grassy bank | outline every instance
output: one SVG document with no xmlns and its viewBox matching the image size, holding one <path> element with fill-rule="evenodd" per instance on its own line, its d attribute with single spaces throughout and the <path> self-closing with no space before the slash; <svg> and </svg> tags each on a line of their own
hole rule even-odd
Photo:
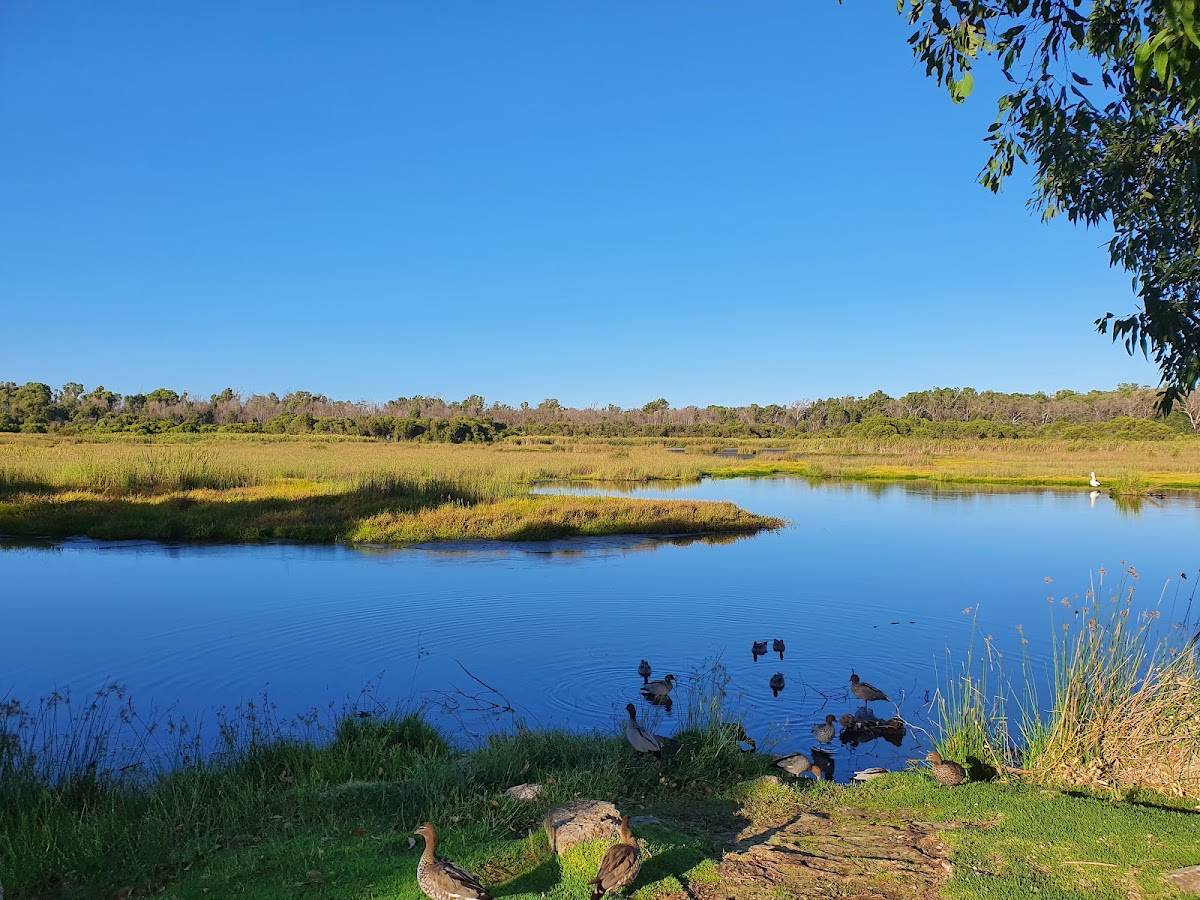
<svg viewBox="0 0 1200 900">
<path fill-rule="evenodd" d="M 635 897 L 915 896 L 1113 898 L 1170 896 L 1161 873 L 1199 861 L 1200 815 L 1162 803 L 1138 805 L 1014 784 L 979 783 L 953 790 L 939 789 L 925 773 L 895 774 L 863 786 L 774 782 L 767 756 L 741 753 L 715 722 L 682 731 L 678 750 L 661 762 L 635 755 L 619 737 L 526 732 L 492 739 L 473 753 L 456 751 L 418 717 L 346 719 L 318 741 L 240 732 L 218 763 L 192 764 L 139 781 L 105 779 L 87 768 L 85 754 L 52 784 L 34 774 L 29 761 L 0 756 L 0 871 L 9 900 L 130 897 L 419 898 L 414 875 L 419 848 L 407 840 L 413 826 L 429 818 L 443 829 L 442 853 L 476 871 L 501 897 L 582 897 L 604 847 L 589 843 L 556 860 L 538 826 L 548 806 L 582 796 L 613 801 L 625 813 L 643 817 L 634 829 L 650 855 L 632 892 Z M 535 802 L 506 797 L 506 788 L 526 781 L 546 786 Z"/>
</svg>

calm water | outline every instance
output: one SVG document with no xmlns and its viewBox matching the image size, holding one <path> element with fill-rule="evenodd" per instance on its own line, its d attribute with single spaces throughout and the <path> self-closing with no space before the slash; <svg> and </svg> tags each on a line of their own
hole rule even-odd
<svg viewBox="0 0 1200 900">
<path fill-rule="evenodd" d="M 1162 603 L 1167 620 L 1183 617 L 1200 562 L 1200 505 L 1191 497 L 1155 501 L 1135 514 L 1084 492 L 975 492 L 902 485 L 821 484 L 778 478 L 707 482 L 675 490 L 643 489 L 637 495 L 723 499 L 791 521 L 783 531 L 722 543 L 613 539 L 375 551 L 281 545 L 177 546 L 75 542 L 44 548 L 12 547 L 0 554 L 0 606 L 3 622 L 0 692 L 31 700 L 57 686 L 88 691 L 111 679 L 124 683 L 142 707 L 171 707 L 196 719 L 267 691 L 284 713 L 353 697 L 369 682 L 385 702 L 426 703 L 432 717 L 465 733 L 482 733 L 498 723 L 454 692 L 482 693 L 458 664 L 504 693 L 531 725 L 613 729 L 641 683 L 634 670 L 641 657 L 683 679 L 672 713 L 640 706 L 668 734 L 685 713 L 691 674 L 718 657 L 729 675 L 728 704 L 745 715 L 749 732 L 780 752 L 811 747 L 810 726 L 825 714 L 851 711 L 846 682 L 852 668 L 896 699 L 905 718 L 920 724 L 950 651 L 966 651 L 973 620 L 1002 647 L 1016 648 L 1015 626 L 1023 624 L 1035 657 L 1045 658 L 1051 619 L 1066 621 L 1097 570 L 1105 566 L 1110 586 L 1134 565 L 1142 603 Z M 896 765 L 922 754 L 928 740 L 912 732 L 899 750 L 877 741 L 854 750 L 837 745 L 840 777 L 869 764 Z M 751 641 L 784 637 L 787 655 L 751 659 Z M 767 682 L 777 670 L 787 681 L 774 698 Z M 878 703 L 876 713 L 890 715 L 895 704 Z"/>
</svg>

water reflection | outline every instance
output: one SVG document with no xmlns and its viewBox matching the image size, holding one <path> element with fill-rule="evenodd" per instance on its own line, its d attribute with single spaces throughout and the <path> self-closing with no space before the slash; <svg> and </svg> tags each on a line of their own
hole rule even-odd
<svg viewBox="0 0 1200 900">
<path fill-rule="evenodd" d="M 1104 565 L 1117 572 L 1135 559 L 1145 591 L 1156 598 L 1164 580 L 1195 569 L 1200 508 L 1193 496 L 1143 499 L 1135 517 L 1103 494 L 1093 503 L 1086 491 L 976 490 L 944 485 L 835 483 L 778 478 L 708 481 L 687 486 L 638 486 L 636 495 L 722 500 L 793 522 L 789 528 L 748 538 L 605 538 L 518 545 L 436 545 L 407 550 L 285 545 L 202 546 L 79 541 L 8 547 L 0 557 L 0 599 L 8 641 L 0 667 L 0 691 L 29 699 L 64 685 L 88 692 L 108 680 L 122 680 L 141 706 L 176 707 L 193 721 L 260 694 L 266 685 L 284 715 L 353 694 L 372 681 L 389 705 L 426 706 L 432 718 L 483 733 L 518 716 L 531 727 L 618 730 L 632 699 L 642 719 L 674 731 L 673 703 L 685 710 L 712 694 L 704 679 L 705 661 L 719 656 L 728 678 L 720 687 L 726 704 L 765 752 L 810 751 L 813 723 L 857 706 L 845 678 L 854 667 L 896 702 L 874 701 L 876 719 L 856 716 L 846 740 L 824 741 L 843 774 L 876 765 L 897 769 L 928 745 L 928 704 L 977 633 L 1013 659 L 1023 657 L 1047 685 L 1050 639 L 1061 599 L 1089 590 L 1089 573 Z M 481 696 L 458 663 L 510 700 L 473 703 L 452 694 L 449 684 Z M 1191 584 L 1163 595 L 1163 622 L 1179 621 L 1187 605 Z M 658 704 L 638 691 L 662 672 L 681 676 Z M 1045 577 L 1062 586 L 1048 605 Z M 776 670 L 786 686 L 777 693 L 770 684 Z M 514 710 L 496 717 L 493 704 Z M 912 725 L 901 735 L 892 720 Z"/>
</svg>

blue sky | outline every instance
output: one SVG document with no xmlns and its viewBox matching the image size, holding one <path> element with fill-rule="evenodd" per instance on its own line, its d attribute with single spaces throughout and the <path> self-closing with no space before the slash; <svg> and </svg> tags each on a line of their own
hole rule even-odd
<svg viewBox="0 0 1200 900">
<path fill-rule="evenodd" d="M 167 385 L 206 394 L 227 385 L 246 391 L 308 389 L 343 398 L 376 400 L 415 394 L 634 405 L 662 395 L 676 404 L 767 402 L 954 384 L 1017 390 L 1157 382 L 1153 369 L 1092 332 L 1093 318 L 1135 305 L 1127 275 L 1108 270 L 1103 234 L 1040 221 L 1026 209 L 1023 179 L 998 199 L 974 184 L 994 106 L 985 82 L 966 105 L 956 106 L 913 65 L 893 3 L 882 0 L 768 0 L 750 5 L 686 0 L 593 2 L 256 2 L 87 4 L 8 0 L 0 11 L 0 296 L 7 333 L 0 356 L 0 379 L 85 382 L 124 391 Z"/>
</svg>

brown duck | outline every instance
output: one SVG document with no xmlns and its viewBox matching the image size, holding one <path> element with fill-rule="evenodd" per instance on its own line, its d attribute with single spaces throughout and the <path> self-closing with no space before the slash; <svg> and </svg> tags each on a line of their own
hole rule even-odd
<svg viewBox="0 0 1200 900">
<path fill-rule="evenodd" d="M 672 674 L 667 674 L 663 679 L 645 683 L 640 690 L 643 696 L 648 699 L 660 699 L 668 697 L 675 684 L 677 678 Z"/>
<path fill-rule="evenodd" d="M 650 664 L 646 659 L 642 659 L 639 664 L 637 670 L 638 674 L 643 678 L 644 683 L 648 683 L 650 675 L 652 674 L 652 669 Z"/>
<path fill-rule="evenodd" d="M 824 743 L 829 743 L 833 741 L 835 734 L 835 717 L 831 714 L 827 714 L 824 723 L 812 726 L 812 732 L 819 742 Z"/>
<path fill-rule="evenodd" d="M 943 786 L 957 786 L 966 782 L 967 776 L 963 766 L 956 762 L 943 759 L 937 751 L 930 751 L 925 759 L 930 762 L 933 776 L 938 783 Z"/>
<path fill-rule="evenodd" d="M 422 892 L 431 900 L 492 900 L 491 895 L 473 875 L 451 862 L 439 859 L 436 855 L 437 834 L 433 824 L 426 822 L 413 832 L 425 838 L 425 847 L 417 866 L 417 882 Z"/>
<path fill-rule="evenodd" d="M 636 840 L 632 835 L 630 819 L 626 816 L 621 818 L 619 842 L 608 849 L 601 861 L 596 877 L 589 882 L 593 887 L 591 900 L 598 900 L 610 891 L 618 891 L 628 886 L 635 880 L 641 865 L 641 852 Z"/>
</svg>

